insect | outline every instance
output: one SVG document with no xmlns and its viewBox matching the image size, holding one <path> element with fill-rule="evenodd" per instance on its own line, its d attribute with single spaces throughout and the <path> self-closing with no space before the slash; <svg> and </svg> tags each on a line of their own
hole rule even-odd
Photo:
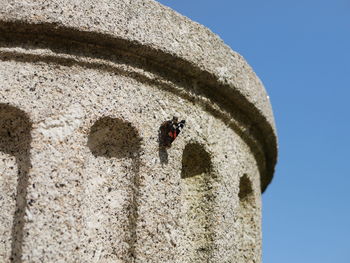
<svg viewBox="0 0 350 263">
<path fill-rule="evenodd" d="M 177 116 L 172 118 L 174 119 L 163 122 L 161 126 L 160 127 L 160 137 L 159 135 L 160 141 L 160 145 L 164 147 L 171 147 L 172 142 L 174 141 L 184 127 L 185 123 L 185 120 L 181 120 L 179 123 Z"/>
</svg>

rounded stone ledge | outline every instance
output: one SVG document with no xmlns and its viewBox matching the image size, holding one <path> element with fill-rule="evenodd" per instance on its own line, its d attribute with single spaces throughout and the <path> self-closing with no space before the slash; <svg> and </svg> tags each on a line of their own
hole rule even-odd
<svg viewBox="0 0 350 263">
<path fill-rule="evenodd" d="M 163 69 L 191 79 L 201 89 L 211 89 L 204 92 L 209 99 L 214 98 L 227 108 L 236 108 L 249 120 L 246 125 L 249 135 L 253 129 L 263 150 L 266 166 L 262 175 L 262 191 L 266 188 L 272 178 L 277 157 L 277 136 L 270 102 L 262 83 L 247 63 L 240 55 L 233 51 L 216 35 L 206 28 L 173 11 L 152 0 L 121 0 L 117 1 L 105 0 L 95 2 L 78 0 L 40 0 L 35 2 L 28 0 L 20 1 L 10 0 L 0 6 L 0 38 L 7 38 L 14 34 L 31 35 L 42 35 L 46 37 L 63 38 L 71 41 L 87 43 L 113 49 L 120 49 L 158 65 Z"/>
</svg>

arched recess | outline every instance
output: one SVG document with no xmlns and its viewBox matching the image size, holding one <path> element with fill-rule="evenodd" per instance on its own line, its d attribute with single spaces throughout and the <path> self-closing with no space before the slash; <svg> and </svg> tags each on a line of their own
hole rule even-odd
<svg viewBox="0 0 350 263">
<path fill-rule="evenodd" d="M 260 215 L 258 213 L 257 209 L 256 200 L 251 180 L 246 173 L 240 178 L 239 185 L 239 191 L 238 196 L 239 200 L 238 219 L 238 252 L 240 260 L 244 260 L 246 262 L 255 262 L 255 259 L 259 256 L 259 252 L 251 249 L 261 247 L 256 245 L 256 240 L 259 235 L 260 228 L 259 227 L 260 224 L 257 219 Z"/>
<path fill-rule="evenodd" d="M 101 239 L 104 254 L 100 256 L 106 260 L 121 260 L 127 262 L 132 262 L 135 257 L 137 236 L 136 228 L 138 217 L 139 194 L 140 174 L 139 176 L 140 162 L 141 139 L 137 130 L 131 123 L 118 118 L 106 117 L 102 117 L 95 122 L 91 127 L 87 144 L 93 156 L 101 161 L 95 165 L 95 169 L 99 169 L 97 176 L 102 176 L 102 173 L 106 173 L 103 180 L 107 181 L 106 187 L 98 189 L 104 193 L 98 198 L 103 199 L 100 207 L 96 213 L 99 214 L 104 214 L 105 222 L 101 227 L 96 235 Z M 120 188 L 124 188 L 123 196 L 116 198 L 113 194 L 121 190 Z M 119 214 L 125 215 L 125 218 L 120 218 L 115 210 L 119 208 Z M 123 228 L 123 234 L 120 236 L 117 231 Z M 121 208 L 117 204 L 121 199 L 123 203 Z M 117 247 L 122 247 L 122 250 L 116 251 Z M 113 174 L 107 174 L 111 169 Z M 120 246 L 120 242 L 124 243 L 125 245 Z M 117 169 L 113 170 L 117 165 Z M 111 206 L 106 205 L 107 203 Z"/>
<path fill-rule="evenodd" d="M 184 220 L 184 230 L 185 242 L 184 247 L 187 251 L 187 255 L 189 262 L 207 262 L 211 259 L 214 248 L 214 214 L 215 200 L 214 187 L 215 177 L 212 168 L 212 164 L 210 155 L 200 143 L 188 143 L 184 149 L 182 159 L 182 169 L 181 173 L 182 183 L 182 196 Z"/>
<path fill-rule="evenodd" d="M 2 157 L 0 161 L 0 206 L 1 210 L 0 217 L 0 262 L 22 262 L 23 233 L 25 212 L 27 204 L 28 172 L 31 166 L 30 157 L 31 131 L 33 125 L 25 112 L 13 106 L 6 104 L 0 104 L 0 156 Z"/>
</svg>

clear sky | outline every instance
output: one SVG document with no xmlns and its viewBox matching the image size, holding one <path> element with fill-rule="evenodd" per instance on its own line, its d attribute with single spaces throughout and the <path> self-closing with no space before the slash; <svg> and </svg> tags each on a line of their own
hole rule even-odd
<svg viewBox="0 0 350 263">
<path fill-rule="evenodd" d="M 207 0 L 188 1 L 184 0 L 158 0 L 163 4 L 168 6 L 191 19 L 204 25 L 220 36 L 232 49 L 243 55 L 263 82 L 272 102 L 279 139 L 279 158 L 274 180 L 263 195 L 263 263 L 350 263 L 350 138 L 350 8 L 350 0 L 296 0 L 292 1 L 270 0 L 246 0 L 242 1 L 224 0 L 219 1 Z"/>
</svg>

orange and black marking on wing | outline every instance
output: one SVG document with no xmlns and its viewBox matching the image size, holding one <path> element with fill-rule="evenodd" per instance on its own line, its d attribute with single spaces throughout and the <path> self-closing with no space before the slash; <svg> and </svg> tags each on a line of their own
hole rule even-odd
<svg viewBox="0 0 350 263">
<path fill-rule="evenodd" d="M 160 144 L 165 147 L 170 147 L 172 143 L 180 133 L 183 128 L 185 124 L 185 120 L 181 120 L 179 123 L 177 116 L 172 118 L 174 119 L 163 122 L 160 128 Z"/>
</svg>

